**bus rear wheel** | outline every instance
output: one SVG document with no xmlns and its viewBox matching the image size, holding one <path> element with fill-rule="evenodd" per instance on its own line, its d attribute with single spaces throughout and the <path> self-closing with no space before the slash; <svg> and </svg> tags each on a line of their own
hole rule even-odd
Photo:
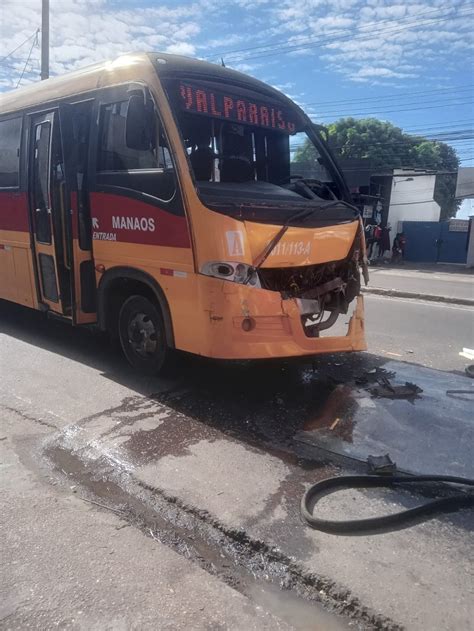
<svg viewBox="0 0 474 631">
<path fill-rule="evenodd" d="M 148 375 L 154 375 L 164 372 L 170 363 L 170 356 L 171 352 L 166 343 L 165 329 L 162 316 L 158 307 L 146 297 L 138 295 L 133 295 L 126 299 L 120 308 L 118 327 L 121 346 L 128 361 L 138 372 Z"/>
</svg>

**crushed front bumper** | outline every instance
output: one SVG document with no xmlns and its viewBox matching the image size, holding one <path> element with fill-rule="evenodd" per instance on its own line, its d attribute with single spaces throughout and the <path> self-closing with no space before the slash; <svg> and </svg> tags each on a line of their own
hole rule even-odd
<svg viewBox="0 0 474 631">
<path fill-rule="evenodd" d="M 292 357 L 337 352 L 363 351 L 367 349 L 364 331 L 364 311 L 363 296 L 358 296 L 354 302 L 355 307 L 349 322 L 346 335 L 330 336 L 326 330 L 324 337 L 309 337 L 304 330 L 297 299 L 282 299 L 280 293 L 212 279 L 206 279 L 206 287 L 202 294 L 211 303 L 204 307 L 209 316 L 206 326 L 207 331 L 204 354 L 210 357 L 225 359 L 246 359 Z"/>
</svg>

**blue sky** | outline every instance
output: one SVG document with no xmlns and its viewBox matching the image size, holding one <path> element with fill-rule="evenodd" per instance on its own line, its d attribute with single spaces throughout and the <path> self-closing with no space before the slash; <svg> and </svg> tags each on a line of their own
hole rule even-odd
<svg viewBox="0 0 474 631">
<path fill-rule="evenodd" d="M 375 116 L 394 123 L 410 132 L 431 135 L 448 132 L 465 166 L 474 165 L 473 114 L 474 82 L 474 6 L 467 0 L 415 0 L 408 2 L 393 0 L 200 0 L 191 2 L 180 0 L 155 2 L 140 0 L 51 0 L 51 72 L 56 74 L 133 50 L 158 50 L 200 57 L 216 62 L 223 58 L 226 64 L 255 76 L 279 88 L 293 98 L 318 122 L 325 123 L 343 116 Z M 25 68 L 20 86 L 39 78 L 39 48 L 34 45 L 34 36 L 9 57 L 2 59 L 39 28 L 41 0 L 2 0 L 0 8 L 0 91 L 15 89 Z M 468 139 L 462 131 L 472 129 Z"/>
</svg>

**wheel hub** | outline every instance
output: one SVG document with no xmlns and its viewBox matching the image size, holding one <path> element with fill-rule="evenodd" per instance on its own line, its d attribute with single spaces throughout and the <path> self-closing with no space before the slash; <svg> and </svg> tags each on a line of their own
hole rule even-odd
<svg viewBox="0 0 474 631">
<path fill-rule="evenodd" d="M 156 352 L 157 346 L 157 332 L 154 323 L 148 315 L 143 313 L 137 313 L 130 320 L 128 327 L 128 334 L 129 342 L 135 353 L 142 357 L 148 358 Z"/>
</svg>

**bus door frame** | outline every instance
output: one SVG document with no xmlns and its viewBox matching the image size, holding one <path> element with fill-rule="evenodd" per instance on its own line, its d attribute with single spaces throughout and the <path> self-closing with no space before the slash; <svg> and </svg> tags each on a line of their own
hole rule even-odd
<svg viewBox="0 0 474 631">
<path fill-rule="evenodd" d="M 70 297 L 64 295 L 66 287 L 65 278 L 61 279 L 58 269 L 58 235 L 54 225 L 55 217 L 59 215 L 60 237 L 63 241 L 63 251 L 64 265 L 67 269 L 70 263 L 68 255 L 67 234 L 67 214 L 65 210 L 67 199 L 64 189 L 60 193 L 59 205 L 63 208 L 56 208 L 53 198 L 52 167 L 54 134 L 59 121 L 57 108 L 53 108 L 47 111 L 33 112 L 28 115 L 28 178 L 29 200 L 32 234 L 32 242 L 37 272 L 37 287 L 40 305 L 46 310 L 65 317 L 70 317 L 65 307 L 69 302 Z M 47 144 L 47 172 L 43 198 L 39 204 L 37 184 L 36 161 L 40 147 L 37 137 L 37 129 L 49 123 L 49 130 Z"/>
<path fill-rule="evenodd" d="M 93 253 L 92 229 L 90 215 L 89 185 L 91 148 L 94 132 L 94 97 L 75 102 L 59 104 L 59 116 L 61 126 L 68 206 L 69 226 L 69 244 L 73 269 L 71 274 L 72 296 L 72 318 L 74 324 L 91 324 L 97 322 L 97 289 Z M 80 116 L 85 116 L 85 123 L 79 124 Z"/>
</svg>

